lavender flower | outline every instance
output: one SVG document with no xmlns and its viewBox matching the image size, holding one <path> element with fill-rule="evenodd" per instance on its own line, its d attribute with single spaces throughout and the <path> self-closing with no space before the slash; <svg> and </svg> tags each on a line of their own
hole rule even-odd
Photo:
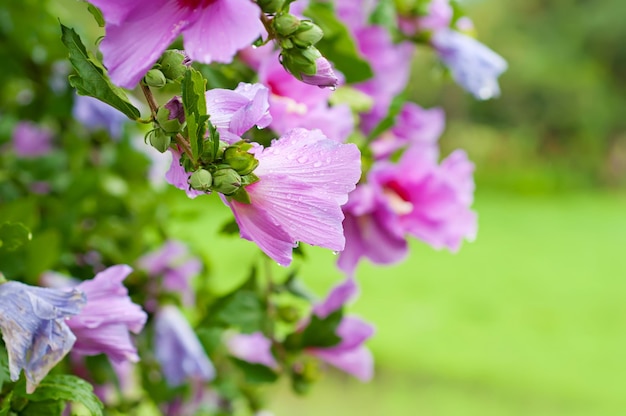
<svg viewBox="0 0 626 416">
<path fill-rule="evenodd" d="M 67 321 L 67 325 L 71 328 L 77 338 L 73 351 L 82 355 L 96 355 L 104 352 L 113 362 L 129 361 L 134 362 L 139 360 L 135 347 L 132 342 L 129 332 L 138 333 L 142 330 L 147 318 L 146 313 L 137 305 L 132 302 L 122 282 L 133 270 L 127 265 L 115 265 L 97 274 L 94 279 L 83 282 L 76 287 L 84 292 L 87 298 L 87 303 L 80 313 Z"/>
<path fill-rule="evenodd" d="M 478 99 L 484 100 L 500 96 L 500 90 L 497 79 L 507 68 L 507 63 L 502 57 L 475 39 L 456 31 L 448 29 L 443 29 L 436 32 L 432 39 L 432 43 L 444 64 L 449 68 L 455 81 Z"/>
<path fill-rule="evenodd" d="M 160 364 L 167 383 L 173 387 L 183 384 L 188 379 L 199 381 L 211 381 L 215 376 L 215 370 L 193 330 L 178 308 L 169 305 L 163 307 L 155 316 L 155 325 L 154 348 L 156 358 Z"/>
<path fill-rule="evenodd" d="M 248 0 L 137 0 L 129 2 L 104 0 L 90 0 L 93 4 L 101 9 L 106 21 L 106 35 L 101 44 L 104 62 L 114 83 L 126 88 L 133 88 L 145 73 L 151 68 L 165 49 L 182 33 L 184 38 L 184 49 L 192 60 L 205 63 L 216 62 L 229 63 L 237 51 L 249 45 L 262 34 L 263 27 L 260 20 L 261 11 L 258 6 Z"/>
<path fill-rule="evenodd" d="M 113 139 L 120 139 L 123 131 L 123 125 L 129 120 L 122 113 L 110 106 L 95 98 L 87 96 L 75 95 L 74 104 L 72 111 L 73 117 L 82 124 L 90 131 L 95 131 L 101 129 L 105 129 Z"/>
<path fill-rule="evenodd" d="M 8 352 L 10 376 L 13 381 L 18 380 L 21 369 L 24 369 L 27 382 L 27 392 L 32 393 L 43 378 L 71 349 L 76 339 L 68 327 L 65 320 L 70 316 L 78 314 L 85 301 L 85 296 L 78 288 L 67 292 L 57 290 L 30 286 L 17 282 L 9 282 L 0 285 L 0 328 Z"/>
<path fill-rule="evenodd" d="M 26 121 L 21 121 L 15 127 L 12 134 L 12 140 L 14 151 L 18 156 L 26 158 L 37 157 L 45 155 L 52 150 L 52 143 L 53 137 L 52 132 L 44 128 L 40 127 L 34 123 Z"/>
</svg>

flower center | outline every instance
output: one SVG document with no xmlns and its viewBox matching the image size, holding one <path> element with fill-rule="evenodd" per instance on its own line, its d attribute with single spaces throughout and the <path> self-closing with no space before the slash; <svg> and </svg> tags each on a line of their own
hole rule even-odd
<svg viewBox="0 0 626 416">
<path fill-rule="evenodd" d="M 387 198 L 390 207 L 395 213 L 399 215 L 403 215 L 408 214 L 413 211 L 413 204 L 409 200 L 409 196 L 397 181 L 392 181 L 383 186 L 383 193 Z"/>
<path fill-rule="evenodd" d="M 217 0 L 178 0 L 178 2 L 180 6 L 192 9 L 201 8 L 205 8 L 216 1 Z"/>
</svg>

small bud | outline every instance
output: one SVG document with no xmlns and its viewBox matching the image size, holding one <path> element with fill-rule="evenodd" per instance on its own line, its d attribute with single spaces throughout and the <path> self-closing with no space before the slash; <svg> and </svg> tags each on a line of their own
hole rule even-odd
<svg viewBox="0 0 626 416">
<path fill-rule="evenodd" d="M 279 306 L 277 310 L 278 316 L 283 322 L 290 323 L 294 323 L 300 320 L 300 314 L 298 308 L 291 305 L 282 305 L 284 306 Z"/>
<path fill-rule="evenodd" d="M 292 40 L 295 45 L 301 48 L 307 48 L 314 45 L 323 38 L 324 34 L 321 28 L 312 22 L 307 20 L 306 21 L 302 21 L 298 29 L 292 37 Z"/>
<path fill-rule="evenodd" d="M 181 127 L 180 121 L 176 118 L 172 116 L 171 111 L 167 106 L 163 106 L 158 109 L 157 114 L 157 122 L 162 129 L 169 135 L 174 135 L 180 131 Z"/>
<path fill-rule="evenodd" d="M 184 51 L 174 50 L 166 50 L 159 61 L 161 71 L 167 80 L 176 81 L 182 79 L 191 61 Z"/>
<path fill-rule="evenodd" d="M 188 182 L 191 187 L 196 190 L 203 191 L 208 191 L 211 189 L 213 178 L 210 172 L 204 169 L 199 169 L 193 173 L 190 177 Z"/>
<path fill-rule="evenodd" d="M 239 174 L 243 176 L 249 174 L 260 164 L 253 154 L 249 153 L 238 146 L 229 146 L 224 151 L 223 157 L 225 163 L 226 163 Z"/>
<path fill-rule="evenodd" d="M 284 0 L 257 0 L 257 3 L 261 9 L 264 13 L 275 13 L 282 9 L 284 4 Z"/>
<path fill-rule="evenodd" d="M 230 195 L 236 192 L 241 186 L 241 176 L 234 170 L 230 168 L 225 168 L 216 171 L 213 175 L 213 184 L 212 188 L 216 191 L 221 193 L 225 195 Z"/>
<path fill-rule="evenodd" d="M 146 74 L 144 78 L 145 84 L 151 87 L 158 88 L 163 87 L 166 83 L 166 79 L 164 75 L 160 70 L 156 69 L 150 69 Z"/>
<path fill-rule="evenodd" d="M 302 80 L 302 74 L 315 75 L 317 67 L 315 62 L 321 55 L 317 49 L 313 47 L 308 48 L 304 49 L 295 48 L 282 51 L 281 58 L 281 62 L 287 71 L 294 75 L 297 79 Z"/>
<path fill-rule="evenodd" d="M 171 143 L 171 137 L 166 134 L 162 129 L 158 128 L 149 133 L 149 141 L 152 147 L 153 147 L 160 152 L 163 153 L 168 149 Z"/>
<path fill-rule="evenodd" d="M 320 56 L 316 61 L 316 70 L 315 74 L 311 75 L 307 74 L 302 74 L 302 81 L 308 84 L 318 86 L 319 88 L 323 88 L 327 87 L 332 89 L 336 88 L 338 83 L 338 79 L 335 74 L 329 61 L 325 57 Z"/>
<path fill-rule="evenodd" d="M 296 16 L 289 14 L 280 14 L 273 19 L 272 23 L 275 30 L 279 35 L 284 36 L 288 36 L 296 31 L 299 27 L 301 22 Z"/>
</svg>

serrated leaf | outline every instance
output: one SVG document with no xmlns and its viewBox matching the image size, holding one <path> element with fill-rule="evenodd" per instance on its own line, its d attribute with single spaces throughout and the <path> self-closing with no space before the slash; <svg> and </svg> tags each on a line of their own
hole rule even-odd
<svg viewBox="0 0 626 416">
<path fill-rule="evenodd" d="M 62 36 L 62 41 L 69 51 L 69 59 L 77 74 L 69 76 L 69 81 L 72 87 L 76 88 L 78 94 L 94 97 L 115 108 L 120 111 L 132 120 L 137 120 L 140 116 L 139 110 L 130 103 L 124 91 L 120 88 L 112 84 L 108 77 L 104 68 L 98 61 L 89 54 L 77 33 L 72 29 L 61 24 Z"/>
<path fill-rule="evenodd" d="M 36 390 L 31 394 L 16 394 L 16 396 L 20 396 L 34 402 L 57 401 L 74 402 L 82 404 L 90 412 L 92 416 L 103 416 L 103 406 L 99 399 L 93 392 L 93 387 L 86 381 L 78 377 L 70 375 L 48 375 L 38 386 Z"/>
<path fill-rule="evenodd" d="M 313 314 L 311 320 L 302 333 L 301 344 L 302 348 L 310 347 L 327 348 L 337 345 L 342 340 L 336 333 L 338 327 L 343 317 L 343 310 L 340 308 L 322 319 Z"/>
<path fill-rule="evenodd" d="M 194 166 L 204 149 L 205 134 L 207 130 L 207 124 L 208 118 L 206 108 L 206 100 L 205 96 L 206 88 L 206 81 L 200 72 L 189 67 L 181 83 L 182 93 L 182 98 L 187 126 L 188 135 L 192 152 Z"/>
<path fill-rule="evenodd" d="M 33 401 L 29 402 L 27 406 L 22 410 L 19 413 L 20 416 L 40 416 L 44 415 L 49 416 L 63 416 L 66 405 L 63 401 L 53 400 L 49 400 L 45 401 L 41 401 L 37 402 Z"/>
<path fill-rule="evenodd" d="M 261 364 L 254 363 L 250 363 L 233 357 L 231 359 L 242 371 L 244 375 L 246 382 L 253 384 L 270 383 L 275 382 L 278 378 L 278 374 L 276 373 L 270 368 Z"/>
<path fill-rule="evenodd" d="M 4 222 L 0 227 L 0 248 L 9 251 L 14 251 L 21 247 L 32 239 L 32 235 L 29 229 L 24 224 L 20 223 Z"/>
<path fill-rule="evenodd" d="M 311 18 L 324 32 L 324 37 L 315 45 L 322 53 L 325 57 L 333 62 L 338 70 L 342 72 L 348 83 L 355 83 L 365 81 L 373 76 L 372 70 L 368 62 L 359 56 L 358 50 L 355 42 L 346 27 L 336 16 L 331 3 L 311 2 L 308 8 L 305 12 L 306 16 Z"/>
</svg>

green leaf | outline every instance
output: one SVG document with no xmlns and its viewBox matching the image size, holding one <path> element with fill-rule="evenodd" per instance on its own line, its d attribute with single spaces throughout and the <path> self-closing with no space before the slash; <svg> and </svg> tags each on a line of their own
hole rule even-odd
<svg viewBox="0 0 626 416">
<path fill-rule="evenodd" d="M 390 31 L 396 31 L 398 27 L 397 16 L 398 15 L 396 7 L 394 0 L 379 0 L 369 20 L 373 25 L 382 26 L 386 28 Z"/>
<path fill-rule="evenodd" d="M 20 416 L 39 416 L 43 415 L 52 416 L 62 416 L 66 406 L 64 402 L 56 400 L 46 400 L 37 402 L 33 401 L 29 402 L 27 406 L 22 410 L 19 413 Z"/>
<path fill-rule="evenodd" d="M 251 333 L 262 329 L 265 315 L 263 304 L 255 292 L 248 290 L 238 290 L 233 294 L 226 297 L 216 311 L 213 317 L 220 323 L 237 327 L 244 333 Z"/>
<path fill-rule="evenodd" d="M 0 248 L 9 251 L 14 251 L 21 247 L 32 239 L 32 235 L 29 229 L 21 223 L 4 222 L 0 227 Z"/>
<path fill-rule="evenodd" d="M 238 234 L 239 232 L 239 228 L 237 222 L 233 219 L 232 219 L 222 225 L 218 232 L 221 234 L 230 235 Z"/>
<path fill-rule="evenodd" d="M 112 84 L 108 77 L 104 68 L 99 62 L 88 53 L 78 34 L 72 29 L 61 24 L 62 36 L 62 41 L 69 51 L 69 59 L 78 74 L 69 76 L 69 83 L 77 90 L 78 94 L 88 96 L 94 97 L 115 108 L 123 113 L 132 120 L 137 120 L 140 116 L 140 111 L 130 103 L 124 91 L 120 88 Z"/>
<path fill-rule="evenodd" d="M 82 404 L 93 416 L 103 416 L 103 406 L 99 399 L 93 392 L 93 387 L 87 382 L 78 377 L 70 375 L 48 375 L 39 385 L 33 394 L 20 393 L 16 393 L 16 396 L 23 397 L 32 402 L 63 401 L 69 401 Z"/>
<path fill-rule="evenodd" d="M 93 16 L 97 23 L 99 27 L 104 27 L 105 25 L 105 20 L 101 11 L 96 7 L 91 4 L 88 4 L 88 9 L 89 13 Z"/>
<path fill-rule="evenodd" d="M 242 371 L 244 375 L 246 382 L 252 384 L 270 383 L 274 382 L 278 379 L 278 375 L 270 368 L 261 364 L 251 363 L 232 357 L 231 359 Z"/>
<path fill-rule="evenodd" d="M 205 96 L 206 88 L 206 81 L 200 72 L 190 67 L 185 74 L 181 84 L 182 92 L 182 98 L 187 126 L 188 135 L 193 156 L 193 162 L 195 166 L 198 159 L 203 152 L 204 148 L 205 134 L 207 130 L 207 122 L 209 118 L 206 111 L 206 100 Z"/>
<path fill-rule="evenodd" d="M 10 391 L 7 395 L 3 397 L 0 403 L 0 416 L 8 416 L 11 409 L 11 401 L 13 393 L 13 391 Z"/>
<path fill-rule="evenodd" d="M 387 116 L 382 120 L 379 123 L 369 134 L 367 138 L 368 143 L 377 138 L 381 134 L 390 128 L 395 124 L 395 120 L 401 110 L 403 106 L 406 101 L 406 97 L 404 93 L 402 93 L 395 97 L 391 102 Z"/>
<path fill-rule="evenodd" d="M 8 366 L 8 358 L 7 351 L 2 344 L 0 347 L 0 392 L 5 382 L 10 382 L 10 376 Z"/>
<path fill-rule="evenodd" d="M 343 310 L 340 308 L 322 319 L 315 315 L 312 315 L 311 321 L 302 333 L 301 344 L 302 348 L 309 347 L 316 347 L 325 348 L 337 345 L 342 340 L 336 333 L 337 328 L 341 321 L 343 316 Z"/>
<path fill-rule="evenodd" d="M 355 42 L 344 24 L 336 17 L 332 4 L 328 3 L 312 2 L 304 14 L 310 18 L 324 31 L 324 37 L 315 46 L 320 50 L 323 55 L 334 63 L 337 69 L 343 73 L 348 83 L 355 83 L 367 80 L 373 76 L 372 70 L 368 62 L 360 57 Z"/>
</svg>

